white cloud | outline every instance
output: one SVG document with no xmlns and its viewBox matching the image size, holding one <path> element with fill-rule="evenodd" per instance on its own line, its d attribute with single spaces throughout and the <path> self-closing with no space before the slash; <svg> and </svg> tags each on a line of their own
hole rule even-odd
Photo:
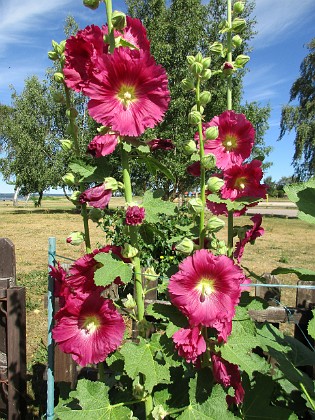
<svg viewBox="0 0 315 420">
<path fill-rule="evenodd" d="M 255 38 L 253 43 L 255 49 L 262 48 L 278 43 L 282 38 L 291 36 L 294 31 L 301 30 L 302 25 L 313 24 L 313 20 L 315 15 L 315 4 L 314 0 L 256 0 L 256 7 L 253 14 L 257 19 L 257 24 L 256 29 L 258 33 Z"/>
</svg>

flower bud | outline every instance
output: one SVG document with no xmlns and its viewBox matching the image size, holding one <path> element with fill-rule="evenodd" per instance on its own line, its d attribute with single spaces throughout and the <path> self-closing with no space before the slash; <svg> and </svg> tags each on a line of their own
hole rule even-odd
<svg viewBox="0 0 315 420">
<path fill-rule="evenodd" d="M 144 279 L 148 281 L 156 281 L 159 276 L 155 271 L 153 267 L 149 267 L 144 271 L 143 275 Z"/>
<path fill-rule="evenodd" d="M 222 70 L 223 74 L 227 75 L 231 75 L 233 73 L 234 69 L 233 63 L 229 62 L 225 62 L 222 67 Z"/>
<path fill-rule="evenodd" d="M 216 167 L 216 159 L 215 155 L 214 155 L 210 153 L 204 156 L 201 161 L 201 165 L 207 170 L 208 170 L 212 169 Z"/>
<path fill-rule="evenodd" d="M 48 58 L 53 61 L 54 61 L 58 60 L 59 56 L 57 52 L 55 51 L 49 51 L 48 54 Z"/>
<path fill-rule="evenodd" d="M 62 178 L 63 182 L 68 186 L 73 186 L 75 183 L 75 178 L 74 174 L 70 173 L 66 173 Z"/>
<path fill-rule="evenodd" d="M 224 220 L 222 220 L 215 216 L 212 216 L 208 221 L 207 225 L 207 229 L 212 232 L 217 232 L 222 229 L 225 225 L 225 224 Z"/>
<path fill-rule="evenodd" d="M 203 105 L 205 105 L 211 101 L 211 93 L 208 91 L 203 91 L 200 95 L 200 103 Z"/>
<path fill-rule="evenodd" d="M 88 215 L 89 219 L 96 223 L 103 217 L 103 213 L 101 209 L 92 207 L 92 208 L 89 209 Z"/>
<path fill-rule="evenodd" d="M 110 127 L 105 126 L 101 126 L 97 128 L 97 132 L 101 134 L 106 134 L 110 131 Z"/>
<path fill-rule="evenodd" d="M 175 247 L 176 251 L 180 252 L 186 255 L 190 255 L 193 252 L 194 248 L 194 244 L 192 240 L 186 237 L 184 239 L 178 243 Z"/>
<path fill-rule="evenodd" d="M 64 95 L 60 92 L 54 92 L 52 96 L 54 101 L 57 103 L 64 103 L 65 101 Z"/>
<path fill-rule="evenodd" d="M 202 121 L 201 113 L 197 111 L 191 111 L 188 115 L 188 120 L 189 124 L 194 125 L 196 125 Z"/>
<path fill-rule="evenodd" d="M 133 309 L 137 306 L 136 302 L 131 294 L 127 294 L 127 298 L 123 304 L 125 308 L 129 309 Z"/>
<path fill-rule="evenodd" d="M 210 67 L 211 61 L 211 57 L 207 57 L 203 59 L 202 60 L 202 64 L 204 69 L 208 69 Z"/>
<path fill-rule="evenodd" d="M 190 67 L 191 70 L 194 75 L 197 76 L 201 74 L 203 70 L 203 66 L 202 64 L 198 62 L 194 62 Z"/>
<path fill-rule="evenodd" d="M 93 10 L 95 10 L 99 7 L 100 1 L 101 0 L 83 0 L 83 5 Z"/>
<path fill-rule="evenodd" d="M 59 44 L 59 48 L 60 54 L 64 53 L 66 45 L 66 40 L 62 40 Z"/>
<path fill-rule="evenodd" d="M 235 4 L 234 2 L 233 11 L 235 14 L 239 14 L 243 12 L 244 8 L 244 3 L 241 1 L 237 1 Z"/>
<path fill-rule="evenodd" d="M 192 198 L 188 203 L 191 208 L 192 208 L 195 213 L 200 214 L 203 208 L 203 204 L 201 199 L 199 198 Z"/>
<path fill-rule="evenodd" d="M 235 67 L 239 68 L 243 68 L 250 59 L 250 57 L 242 54 L 237 56 L 234 63 Z"/>
<path fill-rule="evenodd" d="M 122 256 L 125 258 L 131 258 L 135 257 L 138 253 L 138 249 L 134 247 L 127 243 L 125 243 L 122 252 Z"/>
<path fill-rule="evenodd" d="M 232 42 L 234 46 L 234 47 L 238 47 L 242 44 L 243 40 L 242 39 L 239 35 L 236 35 L 232 37 Z"/>
<path fill-rule="evenodd" d="M 135 377 L 137 378 L 133 381 L 133 385 L 132 394 L 135 399 L 140 400 L 144 398 L 146 392 L 144 386 L 140 384 L 139 377 Z"/>
<path fill-rule="evenodd" d="M 156 420 L 161 420 L 165 419 L 168 414 L 167 410 L 166 412 L 162 405 L 156 405 L 152 411 L 151 414 L 153 419 Z"/>
<path fill-rule="evenodd" d="M 222 54 L 223 52 L 223 44 L 219 42 L 214 42 L 214 43 L 210 45 L 210 51 L 218 54 Z"/>
<path fill-rule="evenodd" d="M 246 21 L 243 19 L 239 18 L 235 18 L 232 22 L 232 30 L 236 33 L 238 33 L 242 31 L 246 26 Z"/>
<path fill-rule="evenodd" d="M 190 140 L 186 142 L 183 147 L 183 150 L 186 155 L 191 155 L 197 151 L 197 147 L 195 142 L 194 140 Z"/>
<path fill-rule="evenodd" d="M 71 194 L 70 198 L 71 202 L 76 205 L 80 205 L 80 201 L 79 198 L 81 193 L 79 192 L 81 191 L 75 191 Z"/>
<path fill-rule="evenodd" d="M 205 132 L 205 139 L 208 140 L 216 140 L 219 135 L 219 130 L 218 126 L 210 126 L 212 127 L 208 127 Z"/>
<path fill-rule="evenodd" d="M 116 191 L 118 188 L 118 183 L 115 178 L 111 177 L 106 177 L 104 180 L 104 188 L 109 190 Z"/>
<path fill-rule="evenodd" d="M 210 79 L 212 75 L 212 71 L 209 69 L 207 69 L 203 71 L 201 75 L 203 81 L 209 80 Z"/>
<path fill-rule="evenodd" d="M 56 82 L 59 83 L 63 83 L 64 81 L 64 77 L 63 73 L 59 72 L 55 72 L 53 77 Z"/>
<path fill-rule="evenodd" d="M 184 88 L 185 91 L 190 91 L 194 89 L 195 88 L 194 81 L 190 79 L 184 78 L 186 79 L 183 79 L 181 83 L 183 88 Z"/>
<path fill-rule="evenodd" d="M 73 146 L 73 142 L 72 140 L 64 139 L 65 140 L 60 140 L 61 146 L 61 148 L 65 151 L 69 151 L 71 150 Z"/>
<path fill-rule="evenodd" d="M 73 119 L 77 117 L 78 113 L 78 112 L 74 107 L 70 107 L 72 108 L 66 110 L 66 114 L 69 119 Z"/>
<path fill-rule="evenodd" d="M 84 232 L 74 231 L 67 237 L 66 242 L 74 246 L 77 246 L 81 244 L 84 240 Z"/>
<path fill-rule="evenodd" d="M 195 57 L 195 61 L 199 63 L 202 63 L 203 58 L 201 53 L 199 51 Z"/>
<path fill-rule="evenodd" d="M 221 189 L 224 184 L 224 181 L 220 178 L 213 176 L 211 177 L 210 177 L 207 183 L 207 188 L 210 192 L 215 193 L 216 193 Z"/>
<path fill-rule="evenodd" d="M 112 23 L 114 28 L 121 31 L 122 30 L 126 27 L 126 15 L 122 12 L 118 11 L 114 11 L 112 14 Z"/>
<path fill-rule="evenodd" d="M 195 61 L 195 57 L 193 56 L 187 56 L 186 58 L 189 65 L 192 65 Z"/>
</svg>

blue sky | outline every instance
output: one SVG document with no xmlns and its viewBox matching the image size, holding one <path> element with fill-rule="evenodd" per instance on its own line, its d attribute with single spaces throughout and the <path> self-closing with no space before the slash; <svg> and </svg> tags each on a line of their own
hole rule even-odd
<svg viewBox="0 0 315 420">
<path fill-rule="evenodd" d="M 273 109 L 269 122 L 270 128 L 265 137 L 266 144 L 274 148 L 269 158 L 273 165 L 266 174 L 277 180 L 283 176 L 290 176 L 293 172 L 291 165 L 294 150 L 293 146 L 294 132 L 278 142 L 281 107 L 288 102 L 291 85 L 299 75 L 300 63 L 308 52 L 306 45 L 315 35 L 315 0 L 256 0 L 256 8 L 254 12 L 258 22 L 256 29 L 258 33 L 252 43 L 253 49 L 248 67 L 249 71 L 244 80 L 244 101 L 257 101 L 264 105 L 269 103 Z M 22 2 L 17 0 L 0 0 L 0 103 L 11 104 L 11 91 L 8 85 L 13 85 L 18 92 L 22 91 L 25 78 L 34 74 L 43 79 L 46 69 L 50 64 L 47 54 L 51 47 L 51 40 L 61 41 L 63 37 L 63 28 L 66 17 L 71 14 L 82 27 L 92 23 L 100 25 L 106 20 L 104 4 L 97 11 L 92 11 L 82 6 L 80 0 L 26 0 Z M 14 187 L 3 182 L 0 174 L 0 193 L 13 192 Z M 124 2 L 113 0 L 113 9 L 124 10 Z"/>
</svg>

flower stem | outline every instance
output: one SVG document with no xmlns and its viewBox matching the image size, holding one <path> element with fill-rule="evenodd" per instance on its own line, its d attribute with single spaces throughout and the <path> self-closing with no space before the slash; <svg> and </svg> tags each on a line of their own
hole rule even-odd
<svg viewBox="0 0 315 420">
<path fill-rule="evenodd" d="M 146 418 L 148 419 L 153 409 L 153 399 L 151 394 L 148 394 L 148 395 L 145 401 L 145 408 Z"/>
<path fill-rule="evenodd" d="M 199 244 L 200 248 L 204 248 L 205 226 L 205 206 L 206 202 L 205 191 L 205 169 L 203 165 L 204 151 L 204 143 L 202 129 L 202 123 L 199 121 L 198 126 L 199 143 L 200 147 L 199 151 L 201 172 L 200 179 L 200 198 L 202 202 L 202 207 L 200 215 L 199 230 Z M 201 112 L 200 111 L 200 79 L 198 78 L 196 85 L 196 97 L 197 111 Z"/>
<path fill-rule="evenodd" d="M 234 220 L 233 217 L 233 211 L 229 210 L 231 211 L 228 211 L 228 256 L 231 257 L 232 257 L 233 251 L 233 236 L 234 238 L 233 225 Z"/>
<path fill-rule="evenodd" d="M 112 1 L 110 0 L 105 0 L 106 11 L 108 28 L 109 46 L 109 52 L 112 54 L 115 48 L 115 41 L 113 28 L 112 21 Z"/>
<path fill-rule="evenodd" d="M 310 396 L 305 387 L 303 384 L 304 383 L 299 382 L 301 383 L 299 384 L 302 391 L 306 397 L 311 406 L 314 411 L 315 411 L 315 403 Z"/>
<path fill-rule="evenodd" d="M 98 363 L 97 368 L 98 366 L 98 378 L 100 382 L 105 382 L 105 373 L 104 364 L 105 363 L 102 362 Z"/>
<path fill-rule="evenodd" d="M 231 30 L 232 24 L 232 7 L 231 0 L 227 0 L 227 20 L 230 31 L 227 32 L 227 61 L 232 64 L 232 34 Z M 232 74 L 227 76 L 227 110 L 232 110 Z"/>
</svg>

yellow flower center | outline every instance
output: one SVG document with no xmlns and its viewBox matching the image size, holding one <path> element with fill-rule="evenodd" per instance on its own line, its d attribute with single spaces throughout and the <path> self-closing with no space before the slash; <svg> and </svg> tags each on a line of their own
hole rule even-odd
<svg viewBox="0 0 315 420">
<path fill-rule="evenodd" d="M 96 315 L 90 315 L 85 318 L 82 326 L 82 330 L 83 328 L 87 334 L 92 334 L 100 327 L 101 323 L 99 319 Z"/>
<path fill-rule="evenodd" d="M 236 149 L 237 145 L 237 137 L 233 134 L 227 134 L 225 137 L 224 141 L 222 143 L 225 148 L 227 152 L 230 152 L 232 150 Z"/>
<path fill-rule="evenodd" d="M 246 177 L 241 177 L 237 179 L 234 185 L 236 189 L 243 190 L 245 189 L 247 182 L 247 181 Z"/>
<path fill-rule="evenodd" d="M 196 287 L 195 288 L 200 294 L 200 301 L 203 302 L 204 302 L 206 297 L 211 295 L 215 290 L 214 285 L 214 280 L 206 278 L 202 278 L 198 283 Z"/>
<path fill-rule="evenodd" d="M 137 99 L 136 96 L 135 87 L 130 85 L 126 85 L 122 84 L 117 94 L 117 97 L 121 102 L 125 108 L 128 108 L 130 104 L 136 100 Z"/>
</svg>

